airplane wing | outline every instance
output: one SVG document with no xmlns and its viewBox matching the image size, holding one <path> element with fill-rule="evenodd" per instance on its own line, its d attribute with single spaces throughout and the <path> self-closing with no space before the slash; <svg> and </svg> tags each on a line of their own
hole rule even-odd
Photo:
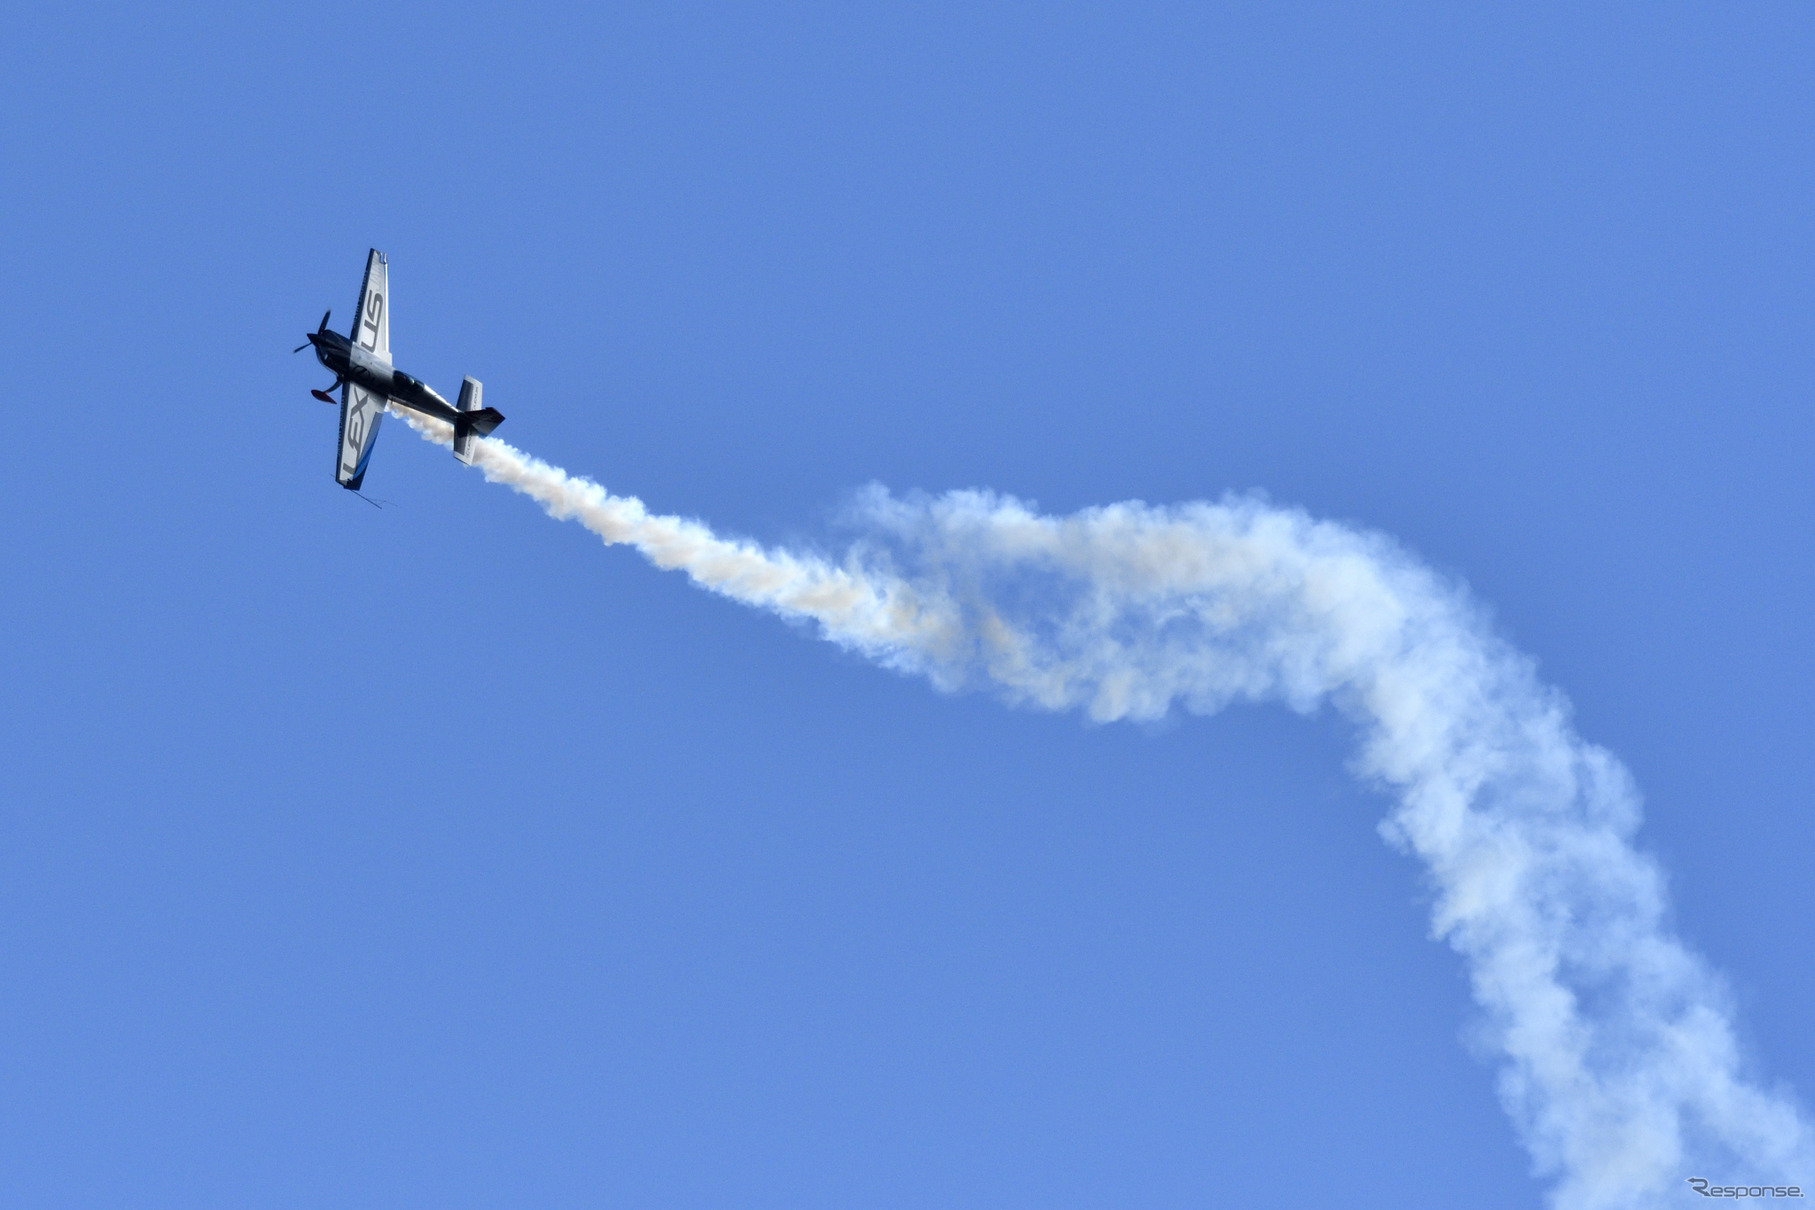
<svg viewBox="0 0 1815 1210">
<path fill-rule="evenodd" d="M 339 453 L 335 478 L 344 487 L 357 491 L 361 485 L 386 406 L 385 398 L 359 385 L 346 382 L 342 392 Z M 383 264 L 379 261 L 379 276 L 382 290 Z"/>
<path fill-rule="evenodd" d="M 388 263 L 380 251 L 372 249 L 369 255 L 352 334 L 353 343 L 386 361 L 390 361 L 389 325 Z"/>
<path fill-rule="evenodd" d="M 350 381 L 343 386 L 336 482 L 356 492 L 362 483 L 386 405 L 386 398 Z M 378 249 L 370 249 L 351 336 L 357 350 L 362 348 L 387 364 L 390 360 L 389 327 L 388 263 Z"/>
</svg>

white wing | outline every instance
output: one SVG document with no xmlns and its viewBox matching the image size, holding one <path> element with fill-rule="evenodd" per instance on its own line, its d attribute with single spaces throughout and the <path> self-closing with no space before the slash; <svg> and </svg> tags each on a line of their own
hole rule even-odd
<svg viewBox="0 0 1815 1210">
<path fill-rule="evenodd" d="M 362 483 L 386 405 L 385 398 L 358 385 L 346 383 L 342 396 L 339 453 L 335 478 L 341 485 L 357 491 Z"/>
<path fill-rule="evenodd" d="M 388 268 L 384 254 L 373 248 L 369 256 L 351 336 L 354 344 L 374 354 L 386 362 L 390 361 L 389 324 Z"/>
</svg>

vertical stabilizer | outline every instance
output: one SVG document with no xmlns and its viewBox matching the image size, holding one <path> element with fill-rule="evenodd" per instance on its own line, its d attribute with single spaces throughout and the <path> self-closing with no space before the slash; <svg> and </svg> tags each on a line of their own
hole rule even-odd
<svg viewBox="0 0 1815 1210">
<path fill-rule="evenodd" d="M 453 451 L 455 457 L 463 463 L 470 465 L 472 461 L 472 446 L 475 439 L 475 428 L 465 414 L 482 410 L 482 383 L 468 375 L 464 380 L 458 396 L 457 409 L 462 415 L 456 422 Z"/>
</svg>

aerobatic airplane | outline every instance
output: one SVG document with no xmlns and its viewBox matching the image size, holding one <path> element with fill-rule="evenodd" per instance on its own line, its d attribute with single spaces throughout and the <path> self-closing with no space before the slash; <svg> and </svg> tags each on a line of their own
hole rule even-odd
<svg viewBox="0 0 1815 1210">
<path fill-rule="evenodd" d="M 321 364 L 336 374 L 336 382 L 326 390 L 310 390 L 314 397 L 330 404 L 337 402 L 329 392 L 340 387 L 340 438 L 334 479 L 343 487 L 357 492 L 363 481 L 382 417 L 388 403 L 441 419 L 454 426 L 454 456 L 470 465 L 473 437 L 487 435 L 505 419 L 496 409 L 481 406 L 482 383 L 466 376 L 454 406 L 423 382 L 393 368 L 389 346 L 388 264 L 382 252 L 370 250 L 355 321 L 350 338 L 327 329 L 330 312 L 324 313 L 320 326 L 295 353 L 312 345 Z"/>
</svg>

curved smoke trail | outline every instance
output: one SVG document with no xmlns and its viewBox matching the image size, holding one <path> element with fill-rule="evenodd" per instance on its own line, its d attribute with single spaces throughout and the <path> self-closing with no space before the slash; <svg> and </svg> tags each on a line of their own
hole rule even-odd
<svg viewBox="0 0 1815 1210">
<path fill-rule="evenodd" d="M 1553 1204 L 1569 1210 L 1654 1204 L 1693 1173 L 1785 1182 L 1815 1176 L 1815 1139 L 1791 1097 L 1747 1080 L 1718 978 L 1667 929 L 1664 882 L 1655 864 L 1632 847 L 1640 799 L 1620 762 L 1573 732 L 1564 696 L 1539 682 L 1530 661 L 1495 636 L 1470 599 L 1386 538 L 1245 498 L 1160 508 L 1130 502 L 1047 518 L 1008 498 L 969 492 L 903 501 L 874 488 L 857 505 L 869 536 L 839 563 L 722 538 L 697 521 L 661 515 L 493 440 L 484 440 L 475 461 L 488 479 L 535 498 L 546 510 L 735 600 L 817 623 L 826 638 L 948 688 L 985 683 L 1009 699 L 1051 709 L 1081 708 L 1096 720 L 1159 718 L 1175 705 L 1206 714 L 1234 700 L 1279 700 L 1302 712 L 1329 701 L 1359 727 L 1358 770 L 1397 798 L 1382 833 L 1426 863 L 1436 895 L 1433 931 L 1466 958 L 1474 994 L 1503 1058 L 1498 1089 L 1541 1173 L 1554 1177 Z M 426 438 L 450 444 L 447 426 L 403 414 Z"/>
</svg>

